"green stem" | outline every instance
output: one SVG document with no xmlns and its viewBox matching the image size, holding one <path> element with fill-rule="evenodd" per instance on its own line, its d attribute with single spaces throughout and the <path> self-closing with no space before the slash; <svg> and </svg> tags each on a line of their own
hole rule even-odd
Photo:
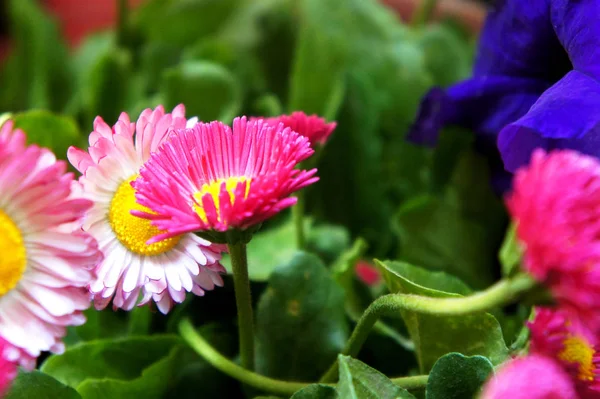
<svg viewBox="0 0 600 399">
<path fill-rule="evenodd" d="M 117 28 L 117 41 L 120 46 L 126 48 L 128 44 L 128 18 L 129 10 L 127 0 L 116 0 L 117 2 L 118 23 Z"/>
<path fill-rule="evenodd" d="M 301 389 L 313 383 L 310 382 L 294 382 L 278 380 L 263 376 L 239 366 L 221 354 L 216 350 L 203 338 L 198 334 L 189 320 L 185 319 L 179 323 L 179 331 L 185 341 L 201 356 L 211 365 L 225 374 L 243 383 L 260 390 L 279 395 L 289 396 Z M 428 376 L 414 376 L 408 377 L 393 378 L 392 381 L 397 385 L 406 389 L 421 389 L 426 385 Z"/>
<path fill-rule="evenodd" d="M 234 244 L 228 244 L 232 267 L 234 283 L 234 287 L 238 317 L 239 346 L 241 363 L 244 368 L 252 370 L 254 365 L 254 337 L 253 314 L 251 298 L 250 284 L 248 274 L 246 244 L 240 241 Z"/>
<path fill-rule="evenodd" d="M 420 0 L 419 3 L 414 12 L 411 24 L 414 27 L 422 26 L 428 21 L 429 21 L 434 10 L 437 2 L 437 0 Z"/>
<path fill-rule="evenodd" d="M 373 326 L 380 317 L 396 315 L 401 311 L 406 311 L 443 316 L 464 315 L 488 310 L 511 302 L 521 294 L 532 289 L 536 284 L 532 277 L 522 274 L 508 280 L 502 280 L 485 290 L 466 297 L 438 298 L 420 296 L 408 294 L 391 294 L 380 297 L 370 304 L 359 320 L 350 338 L 341 354 L 355 357 L 367 338 Z M 321 382 L 333 381 L 337 374 L 337 359 L 322 378 Z"/>
<path fill-rule="evenodd" d="M 297 202 L 292 208 L 292 215 L 295 227 L 297 249 L 301 250 L 305 248 L 305 242 L 304 219 L 304 213 L 305 207 L 304 200 L 304 196 L 302 191 L 298 191 L 296 194 L 297 198 Z"/>
</svg>

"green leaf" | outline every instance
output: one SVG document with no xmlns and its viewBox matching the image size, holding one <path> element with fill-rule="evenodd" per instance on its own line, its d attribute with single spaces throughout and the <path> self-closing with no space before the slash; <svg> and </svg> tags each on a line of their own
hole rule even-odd
<svg viewBox="0 0 600 399">
<path fill-rule="evenodd" d="M 82 397 L 72 388 L 67 386 L 50 376 L 39 371 L 34 371 L 30 372 L 20 371 L 17 377 L 13 382 L 11 388 L 3 399 L 28 399 L 32 398 L 41 399 L 79 399 Z"/>
<path fill-rule="evenodd" d="M 71 328 L 74 334 L 75 341 L 90 341 L 107 338 L 124 338 L 127 334 L 127 321 L 128 313 L 121 311 L 114 311 L 111 309 L 106 309 L 101 311 L 91 308 L 84 312 L 86 319 L 86 323 L 80 326 Z"/>
<path fill-rule="evenodd" d="M 494 373 L 494 368 L 491 362 L 486 358 L 482 356 L 475 356 L 467 357 L 459 353 L 449 353 L 438 360 L 433 367 L 429 375 L 426 390 L 426 399 L 458 399 L 478 397 L 481 388 L 490 375 Z"/>
<path fill-rule="evenodd" d="M 152 320 L 153 313 L 149 306 L 144 306 L 140 307 L 136 307 L 129 312 L 128 335 L 146 335 L 150 333 L 150 329 Z"/>
<path fill-rule="evenodd" d="M 506 233 L 505 238 L 499 253 L 499 258 L 502 265 L 502 271 L 504 276 L 510 276 L 518 270 L 523 254 L 523 246 L 520 244 L 516 235 L 516 224 L 512 223 Z"/>
<path fill-rule="evenodd" d="M 7 64 L 2 84 L 3 89 L 0 95 L 0 104 L 3 110 L 19 111 L 30 108 L 50 109 L 54 111 L 59 111 L 63 109 L 71 95 L 73 83 L 70 66 L 68 62 L 68 50 L 62 39 L 57 24 L 41 6 L 38 1 L 30 0 L 12 0 L 5 3 L 9 15 L 12 41 L 12 54 Z"/>
<path fill-rule="evenodd" d="M 294 393 L 290 399 L 335 399 L 339 398 L 336 389 L 330 386 L 322 384 L 312 384 Z"/>
<path fill-rule="evenodd" d="M 341 398 L 354 399 L 414 399 L 414 396 L 404 389 L 397 386 L 383 374 L 361 362 L 348 356 L 338 355 L 339 371 L 339 381 L 337 387 L 338 394 Z"/>
<path fill-rule="evenodd" d="M 307 246 L 308 250 L 317 254 L 323 259 L 326 264 L 329 264 L 335 260 L 350 246 L 350 235 L 347 229 L 342 226 L 326 224 L 312 226 L 308 229 Z"/>
<path fill-rule="evenodd" d="M 161 399 L 171 383 L 175 376 L 177 368 L 181 366 L 180 362 L 182 347 L 174 347 L 167 356 L 159 360 L 142 370 L 140 377 L 129 380 L 123 380 L 111 378 L 88 378 L 78 385 L 77 390 L 82 396 L 83 399 L 91 399 L 126 398 L 143 397 L 149 399 Z"/>
<path fill-rule="evenodd" d="M 219 30 L 228 16 L 232 14 L 240 2 L 239 0 L 198 0 L 194 1 L 184 0 L 152 0 L 146 2 L 139 10 L 134 19 L 134 23 L 150 42 L 162 42 L 183 47 L 215 33 Z"/>
<path fill-rule="evenodd" d="M 63 383 L 76 388 L 79 392 L 94 392 L 105 381 L 107 390 L 120 389 L 136 389 L 141 386 L 144 380 L 156 379 L 157 369 L 167 371 L 172 367 L 171 360 L 176 360 L 173 351 L 182 343 L 177 336 L 155 335 L 150 337 L 137 337 L 122 339 L 92 341 L 78 344 L 66 350 L 64 354 L 51 356 L 41 367 L 42 371 L 54 377 Z M 122 383 L 131 382 L 131 386 Z M 159 378 L 164 382 L 165 376 Z M 148 382 L 149 386 L 156 387 Z"/>
<path fill-rule="evenodd" d="M 302 110 L 308 113 L 315 113 L 331 119 L 335 117 L 343 99 L 340 94 L 344 89 L 345 67 L 348 49 L 341 31 L 336 23 L 328 20 L 328 16 L 331 11 L 330 7 L 335 7 L 331 2 L 324 2 L 320 0 L 304 0 L 300 3 L 300 22 L 299 33 L 290 80 L 289 111 Z M 336 11 L 341 13 L 342 9 L 336 7 Z"/>
<path fill-rule="evenodd" d="M 242 90 L 239 82 L 227 69 L 215 63 L 199 61 L 189 61 L 164 71 L 161 86 L 161 91 L 167 108 L 172 108 L 181 103 L 185 103 L 187 115 L 197 116 L 204 121 L 220 120 L 226 123 L 230 123 L 234 117 L 238 115 L 242 102 Z"/>
<path fill-rule="evenodd" d="M 89 80 L 86 85 L 83 94 L 83 102 L 88 105 L 88 115 L 91 119 L 97 115 L 101 116 L 108 124 L 114 124 L 117 120 L 121 112 L 125 110 L 128 98 L 129 90 L 132 80 L 132 59 L 131 55 L 128 51 L 121 49 L 114 48 L 101 57 L 90 71 Z"/>
<path fill-rule="evenodd" d="M 77 125 L 73 119 L 65 116 L 54 114 L 48 111 L 40 110 L 34 110 L 21 113 L 15 114 L 10 118 L 14 120 L 15 128 L 19 128 L 27 133 L 28 142 L 52 149 L 58 158 L 65 159 L 68 147 L 77 142 L 81 136 Z"/>
<path fill-rule="evenodd" d="M 315 255 L 301 252 L 295 255 L 290 262 L 275 269 L 269 280 L 269 285 L 259 301 L 256 319 L 256 368 L 258 373 L 275 378 L 315 381 L 326 369 L 343 347 L 349 335 L 349 331 L 344 310 L 344 294 L 342 289 L 335 281 L 321 260 Z"/>
<path fill-rule="evenodd" d="M 456 31 L 450 24 L 438 23 L 433 24 L 428 24 L 419 35 L 418 42 L 424 53 L 426 66 L 434 80 L 434 85 L 444 87 L 466 78 L 470 75 L 472 62 L 470 54 L 469 44 Z"/>
<path fill-rule="evenodd" d="M 464 218 L 459 209 L 437 197 L 428 195 L 424 195 L 407 202 L 401 207 L 395 217 L 395 226 L 401 242 L 401 259 L 411 263 L 417 263 L 434 270 L 446 271 L 455 275 L 466 281 L 470 285 L 476 287 L 482 287 L 492 282 L 492 266 L 494 259 L 491 255 L 493 251 L 490 247 L 487 227 L 478 221 Z"/>
<path fill-rule="evenodd" d="M 504 341 L 502 331 L 499 323 L 491 314 L 483 313 L 461 316 L 442 316 L 428 315 L 407 311 L 400 312 L 413 341 L 421 372 L 427 373 L 439 357 L 449 352 L 460 352 L 466 355 L 482 355 L 490 359 L 494 364 L 498 364 L 505 360 L 508 355 L 508 350 Z M 450 289 L 465 292 L 465 286 L 455 279 L 442 273 L 431 273 L 430 277 L 425 270 L 417 271 L 415 266 L 411 266 L 404 263 L 388 261 L 377 263 L 383 273 L 390 292 L 420 295 L 440 298 L 461 296 L 455 293 L 444 291 Z M 408 275 L 416 278 L 418 282 L 409 280 Z M 428 284 L 431 286 L 424 286 L 419 283 Z"/>
<path fill-rule="evenodd" d="M 288 219 L 281 224 L 268 230 L 260 231 L 253 236 L 252 240 L 248 246 L 247 251 L 249 270 L 249 276 L 252 281 L 267 281 L 275 268 L 287 263 L 297 251 L 295 239 L 295 227 L 292 220 Z M 230 274 L 231 272 L 231 261 L 229 255 L 225 254 L 222 260 L 223 264 Z M 310 228 L 310 222 L 305 222 L 305 229 Z"/>
</svg>

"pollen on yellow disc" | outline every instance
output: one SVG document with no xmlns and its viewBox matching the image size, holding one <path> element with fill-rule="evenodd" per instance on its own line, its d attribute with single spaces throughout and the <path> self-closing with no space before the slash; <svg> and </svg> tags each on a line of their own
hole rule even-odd
<svg viewBox="0 0 600 399">
<path fill-rule="evenodd" d="M 2 254 L 0 257 L 0 296 L 5 294 L 17 285 L 25 270 L 27 261 L 26 250 L 21 232 L 17 226 L 10 217 L 0 210 L 0 253 Z"/>
<path fill-rule="evenodd" d="M 205 222 L 207 222 L 206 213 L 202 204 L 202 199 L 206 194 L 210 194 L 212 197 L 218 213 L 220 204 L 219 195 L 221 186 L 224 181 L 226 185 L 226 189 L 229 193 L 231 202 L 233 203 L 235 189 L 240 182 L 247 182 L 246 187 L 245 196 L 247 196 L 250 188 L 250 179 L 244 176 L 240 177 L 231 177 L 224 179 L 219 179 L 209 184 L 204 184 L 201 190 L 193 195 L 198 204 L 194 205 L 195 210 L 201 219 Z"/>
<path fill-rule="evenodd" d="M 111 202 L 108 216 L 110 225 L 117 238 L 127 249 L 137 254 L 150 256 L 161 254 L 173 248 L 179 241 L 181 237 L 174 237 L 149 245 L 145 243 L 155 236 L 163 232 L 152 225 L 149 220 L 141 218 L 131 215 L 130 211 L 135 210 L 152 213 L 149 209 L 141 205 L 136 202 L 134 189 L 129 184 L 138 177 L 134 176 L 122 183 L 115 193 Z"/>
<path fill-rule="evenodd" d="M 577 377 L 583 381 L 593 381 L 595 368 L 593 361 L 593 358 L 595 353 L 594 349 L 584 338 L 576 336 L 570 336 L 563 341 L 564 347 L 562 351 L 558 355 L 559 360 L 577 365 L 578 374 Z"/>
</svg>

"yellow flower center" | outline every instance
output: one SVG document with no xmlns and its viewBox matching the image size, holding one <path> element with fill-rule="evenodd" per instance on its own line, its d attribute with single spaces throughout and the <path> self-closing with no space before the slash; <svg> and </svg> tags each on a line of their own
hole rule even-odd
<svg viewBox="0 0 600 399">
<path fill-rule="evenodd" d="M 108 215 L 109 223 L 117 238 L 125 247 L 136 254 L 152 256 L 161 254 L 173 248 L 179 242 L 180 237 L 169 238 L 147 246 L 146 242 L 153 237 L 164 232 L 150 224 L 149 220 L 141 218 L 131 215 L 130 211 L 135 210 L 152 213 L 152 211 L 136 202 L 134 189 L 131 187 L 130 183 L 137 178 L 137 174 L 121 184 L 115 193 L 110 205 Z"/>
<path fill-rule="evenodd" d="M 593 358 L 595 353 L 594 349 L 584 338 L 576 336 L 570 336 L 563 341 L 564 347 L 562 351 L 558 354 L 558 358 L 563 361 L 577 365 L 578 373 L 577 378 L 583 381 L 593 381 L 594 377 L 595 366 L 593 362 Z"/>
<path fill-rule="evenodd" d="M 225 182 L 227 191 L 229 192 L 230 200 L 233 204 L 234 198 L 234 192 L 239 182 L 247 182 L 244 196 L 247 197 L 249 192 L 251 179 L 244 176 L 241 177 L 231 177 L 224 179 L 219 179 L 209 184 L 204 184 L 200 191 L 194 194 L 194 198 L 198 203 L 194 205 L 194 209 L 202 220 L 206 223 L 207 221 L 207 217 L 202 203 L 202 199 L 206 194 L 210 194 L 212 196 L 218 215 L 220 205 L 219 194 L 222 183 Z"/>
<path fill-rule="evenodd" d="M 21 232 L 14 222 L 5 213 L 0 210 L 0 296 L 5 294 L 16 286 L 25 271 L 27 259 L 26 250 Z"/>
</svg>

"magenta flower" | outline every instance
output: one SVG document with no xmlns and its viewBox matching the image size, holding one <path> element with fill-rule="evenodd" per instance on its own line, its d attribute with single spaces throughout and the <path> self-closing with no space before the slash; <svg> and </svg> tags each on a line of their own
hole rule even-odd
<svg viewBox="0 0 600 399">
<path fill-rule="evenodd" d="M 9 360 L 10 353 L 12 350 L 10 344 L 6 341 L 0 337 L 0 397 L 4 397 L 4 396 L 8 391 L 14 379 L 17 375 L 18 371 L 17 366 L 14 361 Z"/>
<path fill-rule="evenodd" d="M 555 362 L 551 359 L 540 355 L 531 355 L 526 357 L 515 359 L 505 365 L 488 381 L 480 398 L 484 399 L 577 399 L 578 397 L 569 375 Z"/>
<path fill-rule="evenodd" d="M 131 210 L 150 211 L 137 203 L 131 183 L 137 176 L 143 164 L 174 129 L 185 128 L 190 121 L 186 121 L 184 108 L 181 104 L 170 113 L 165 113 L 162 106 L 142 112 L 136 123 L 130 122 L 129 116 L 123 113 L 112 129 L 100 117 L 94 121 L 94 130 L 90 135 L 88 152 L 71 147 L 68 152 L 69 161 L 84 175 L 80 178 L 86 197 L 95 203 L 85 219 L 83 228 L 96 238 L 104 255 L 104 259 L 96 268 L 97 277 L 89 285 L 96 309 L 104 309 L 112 299 L 113 308 L 131 310 L 136 304 L 143 305 L 153 300 L 162 313 L 167 313 L 175 303 L 181 303 L 189 291 L 199 296 L 223 284 L 220 274 L 225 269 L 218 263 L 225 248 L 192 234 L 179 235 L 158 243 L 147 245 L 147 241 L 161 232 L 148 221 L 131 215 Z"/>
<path fill-rule="evenodd" d="M 550 289 L 559 304 L 596 331 L 600 330 L 600 249 L 600 163 L 597 159 L 569 150 L 562 150 L 547 154 L 542 150 L 537 150 L 533 155 L 530 165 L 517 171 L 512 192 L 506 201 L 511 215 L 517 225 L 517 235 L 525 249 L 523 264 L 525 270 Z"/>
<path fill-rule="evenodd" d="M 530 353 L 542 355 L 552 358 L 569 373 L 581 398 L 595 398 L 600 397 L 600 357 L 596 350 L 596 338 L 593 333 L 578 321 L 570 318 L 567 313 L 561 310 L 555 310 L 537 307 L 535 319 L 528 324 L 531 334 Z"/>
<path fill-rule="evenodd" d="M 44 350 L 60 353 L 65 349 L 62 339 L 66 334 L 67 326 L 82 325 L 86 319 L 82 312 L 90 306 L 89 296 L 85 288 L 93 278 L 93 268 L 102 258 L 95 240 L 81 230 L 81 220 L 86 212 L 92 205 L 91 201 L 81 198 L 72 188 L 75 184 L 72 173 L 66 173 L 67 166 L 65 162 L 57 160 L 51 151 L 33 145 L 25 146 L 25 134 L 19 130 L 13 131 L 13 121 L 8 121 L 0 129 L 0 254 L 0 336 L 10 346 L 2 352 L 10 360 L 30 369 L 35 367 L 36 359 Z"/>
<path fill-rule="evenodd" d="M 200 123 L 191 129 L 177 131 L 150 159 L 141 170 L 139 178 L 133 183 L 139 203 L 149 208 L 154 212 L 135 212 L 136 215 L 150 219 L 157 228 L 165 232 L 148 241 L 154 243 L 184 233 L 196 231 L 224 232 L 231 229 L 244 230 L 259 224 L 282 210 L 295 204 L 297 199 L 290 194 L 318 180 L 315 169 L 309 171 L 296 169 L 296 165 L 313 154 L 308 139 L 280 124 L 275 128 L 261 120 L 248 121 L 243 117 L 234 119 L 233 129 L 219 122 Z"/>
<path fill-rule="evenodd" d="M 337 126 L 336 122 L 327 123 L 325 119 L 313 114 L 309 116 L 299 110 L 289 115 L 283 115 L 276 117 L 264 119 L 266 122 L 276 127 L 278 123 L 283 123 L 284 127 L 288 127 L 292 130 L 308 138 L 313 147 L 317 144 L 322 146 L 326 143 L 329 137 L 333 132 Z"/>
</svg>

